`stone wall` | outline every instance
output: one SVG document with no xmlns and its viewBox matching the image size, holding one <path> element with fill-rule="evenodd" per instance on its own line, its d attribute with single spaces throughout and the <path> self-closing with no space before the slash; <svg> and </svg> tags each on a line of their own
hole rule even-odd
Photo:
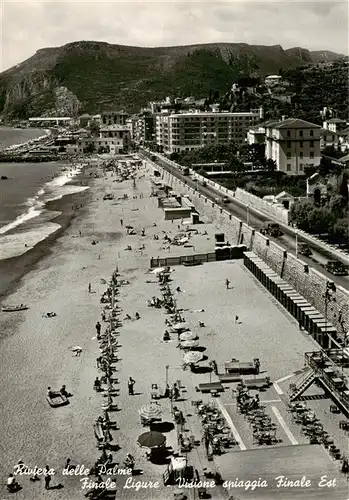
<svg viewBox="0 0 349 500">
<path fill-rule="evenodd" d="M 288 225 L 289 219 L 289 211 L 285 208 L 270 203 L 238 187 L 235 192 L 235 198 L 245 204 L 284 224 Z"/>
<path fill-rule="evenodd" d="M 288 253 L 280 246 L 242 222 L 214 203 L 167 172 L 163 170 L 163 180 L 171 184 L 176 191 L 189 197 L 202 217 L 216 226 L 218 230 L 224 232 L 228 241 L 233 245 L 243 243 L 263 260 L 286 281 L 288 282 L 317 309 L 325 315 L 325 301 L 324 296 L 326 289 L 327 277 L 316 270 L 307 266 L 305 262 Z M 338 285 L 336 291 L 333 296 L 335 300 L 329 303 L 327 309 L 327 319 L 338 329 L 339 335 L 349 331 L 349 292 Z M 160 170 L 157 164 L 156 169 Z"/>
</svg>

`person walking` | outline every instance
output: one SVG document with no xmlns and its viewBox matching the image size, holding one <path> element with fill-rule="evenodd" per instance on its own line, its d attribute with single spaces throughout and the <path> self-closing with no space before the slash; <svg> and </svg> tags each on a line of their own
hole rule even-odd
<svg viewBox="0 0 349 500">
<path fill-rule="evenodd" d="M 235 315 L 235 323 L 238 323 L 239 321 L 239 316 L 237 315 Z"/>
<path fill-rule="evenodd" d="M 128 386 L 129 395 L 134 395 L 134 386 L 136 382 L 135 381 L 132 377 L 129 377 Z"/>
<path fill-rule="evenodd" d="M 91 283 L 89 283 L 88 286 L 88 291 L 90 294 L 92 289 L 91 288 Z"/>
<path fill-rule="evenodd" d="M 97 338 L 98 340 L 100 339 L 101 325 L 99 321 L 98 320 L 95 326 L 97 334 Z"/>
<path fill-rule="evenodd" d="M 45 478 L 45 488 L 47 491 L 50 487 L 51 475 L 50 477 L 49 470 L 50 470 L 48 465 L 46 465 L 44 473 L 45 475 L 44 480 Z"/>
<path fill-rule="evenodd" d="M 121 217 L 120 222 L 121 226 L 123 226 L 123 220 Z"/>
<path fill-rule="evenodd" d="M 226 288 L 227 289 L 229 289 L 230 283 L 229 279 L 227 279 L 225 280 Z"/>
</svg>

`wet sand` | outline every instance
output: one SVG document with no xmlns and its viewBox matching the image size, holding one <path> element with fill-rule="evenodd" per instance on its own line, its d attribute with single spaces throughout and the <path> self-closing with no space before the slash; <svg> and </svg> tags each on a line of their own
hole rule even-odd
<svg viewBox="0 0 349 500">
<path fill-rule="evenodd" d="M 4 302 L 7 295 L 13 292 L 19 285 L 22 278 L 29 272 L 34 269 L 38 262 L 45 256 L 51 252 L 56 241 L 77 217 L 83 216 L 89 202 L 90 194 L 90 190 L 87 190 L 65 196 L 63 198 L 49 202 L 45 205 L 45 209 L 62 213 L 51 221 L 61 226 L 58 230 L 54 232 L 45 239 L 38 243 L 31 249 L 22 255 L 8 259 L 0 260 L 0 300 Z M 73 211 L 72 207 L 75 203 L 83 204 L 83 208 Z M 80 180 L 87 184 L 90 180 L 89 177 L 81 177 Z M 73 181 L 70 185 L 74 185 Z"/>
</svg>

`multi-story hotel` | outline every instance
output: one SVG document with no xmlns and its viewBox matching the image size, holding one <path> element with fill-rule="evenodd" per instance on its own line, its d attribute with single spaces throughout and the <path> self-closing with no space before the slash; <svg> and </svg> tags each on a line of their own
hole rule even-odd
<svg viewBox="0 0 349 500">
<path fill-rule="evenodd" d="M 321 160 L 320 147 L 321 126 L 299 119 L 293 118 L 289 118 L 278 122 L 269 123 L 265 126 L 266 134 L 266 157 L 272 159 L 276 162 L 278 170 L 285 172 L 290 175 L 304 175 L 304 168 L 307 166 L 318 166 Z"/>
<path fill-rule="evenodd" d="M 246 133 L 249 127 L 256 125 L 261 120 L 262 110 L 255 112 L 240 112 L 236 113 L 224 112 L 193 112 L 166 114 L 156 114 L 156 128 L 155 132 L 156 144 L 161 147 L 167 153 L 179 152 L 197 149 L 210 145 L 226 144 L 232 142 L 241 145 L 245 144 L 246 138 Z"/>
</svg>

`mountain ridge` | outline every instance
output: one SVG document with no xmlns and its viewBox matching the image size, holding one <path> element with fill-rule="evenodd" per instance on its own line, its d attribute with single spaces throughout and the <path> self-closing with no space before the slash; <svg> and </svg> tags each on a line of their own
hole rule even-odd
<svg viewBox="0 0 349 500">
<path fill-rule="evenodd" d="M 312 51 L 298 47 L 284 50 L 281 45 L 266 46 L 243 43 L 212 43 L 162 47 L 142 47 L 111 44 L 107 42 L 89 41 L 83 40 L 69 43 L 59 47 L 50 47 L 39 49 L 34 55 L 22 62 L 0 73 L 0 115 L 7 117 L 24 117 L 32 114 L 75 113 L 86 111 L 98 111 L 112 107 L 122 107 L 133 112 L 150 100 L 160 99 L 168 95 L 204 97 L 212 89 L 224 93 L 239 76 L 248 76 L 262 78 L 268 74 L 277 73 L 281 70 L 295 68 L 303 65 L 338 59 L 344 56 L 328 51 Z"/>
</svg>

